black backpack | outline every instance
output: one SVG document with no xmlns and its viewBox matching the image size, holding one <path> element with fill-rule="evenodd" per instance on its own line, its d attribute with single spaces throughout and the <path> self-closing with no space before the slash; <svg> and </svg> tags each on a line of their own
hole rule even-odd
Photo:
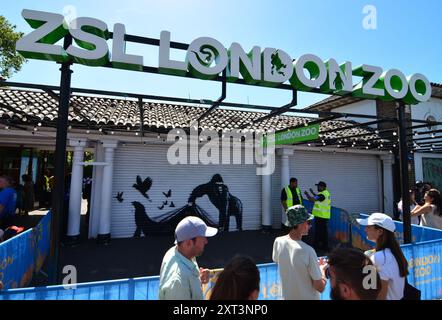
<svg viewBox="0 0 442 320">
<path fill-rule="evenodd" d="M 421 291 L 408 283 L 407 277 L 405 277 L 404 295 L 402 299 L 400 300 L 421 300 Z"/>
</svg>

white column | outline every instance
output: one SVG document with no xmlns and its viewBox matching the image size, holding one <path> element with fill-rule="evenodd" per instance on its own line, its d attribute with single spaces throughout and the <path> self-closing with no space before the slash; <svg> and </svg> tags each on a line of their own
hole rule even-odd
<svg viewBox="0 0 442 320">
<path fill-rule="evenodd" d="M 384 204 L 384 212 L 392 217 L 394 212 L 393 191 L 393 172 L 392 167 L 394 160 L 392 155 L 382 155 L 381 158 L 383 162 L 383 186 L 384 192 L 383 196 Z"/>
<path fill-rule="evenodd" d="M 84 158 L 84 148 L 86 145 L 86 140 L 82 139 L 72 139 L 69 141 L 69 145 L 74 148 L 74 152 L 73 156 L 70 189 L 69 208 L 69 212 L 67 234 L 68 237 L 78 237 L 80 234 L 81 210 L 82 195 L 83 165 L 78 163 L 83 162 Z"/>
<path fill-rule="evenodd" d="M 293 149 L 283 148 L 279 148 L 281 149 L 277 149 L 277 154 L 281 156 L 281 179 L 280 190 L 281 190 L 286 187 L 289 183 L 290 179 L 290 173 L 289 156 L 291 156 L 295 153 Z M 281 205 L 281 222 L 284 223 L 286 222 L 286 214 Z"/>
<path fill-rule="evenodd" d="M 117 146 L 118 141 L 103 141 L 104 153 L 104 160 L 106 164 L 103 169 L 103 177 L 101 187 L 101 206 L 100 221 L 98 235 L 99 240 L 107 241 L 110 237 L 111 219 L 111 207 L 112 193 L 113 171 L 113 162 L 114 150 Z"/>
<path fill-rule="evenodd" d="M 272 196 L 271 181 L 272 177 L 271 172 L 267 172 L 261 176 L 262 182 L 262 224 L 263 228 L 271 228 L 272 224 Z M 265 158 L 267 159 L 267 168 L 274 168 L 275 157 L 274 150 L 270 149 L 263 149 Z"/>
<path fill-rule="evenodd" d="M 103 166 L 97 165 L 93 167 L 92 185 L 91 204 L 90 209 L 89 234 L 89 238 L 97 238 L 98 232 L 100 221 L 101 195 L 101 186 L 103 174 Z M 96 145 L 94 155 L 94 162 L 104 162 L 104 151 L 101 142 L 97 142 Z"/>
</svg>

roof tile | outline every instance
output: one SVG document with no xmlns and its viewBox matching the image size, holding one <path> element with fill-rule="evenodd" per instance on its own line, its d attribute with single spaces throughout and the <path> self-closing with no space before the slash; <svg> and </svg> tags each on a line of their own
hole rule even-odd
<svg viewBox="0 0 442 320">
<path fill-rule="evenodd" d="M 92 124 L 112 128 L 112 130 L 118 129 L 138 129 L 141 122 L 140 112 L 138 101 L 132 100 L 94 96 L 72 95 L 69 111 L 69 119 L 71 126 Z M 17 118 L 23 120 L 26 115 L 28 119 L 27 123 L 33 123 L 34 120 L 52 122 L 57 120 L 58 101 L 45 92 L 18 89 L 0 88 L 0 118 Z M 201 121 L 200 126 L 204 128 L 219 131 L 223 129 L 235 129 L 248 124 L 249 129 L 264 131 L 273 129 L 278 130 L 298 126 L 313 118 L 280 115 L 269 118 L 257 123 L 252 123 L 252 121 L 261 117 L 266 113 L 218 108 Z M 157 131 L 164 128 L 168 129 L 182 127 L 188 127 L 206 111 L 206 107 L 187 105 L 178 105 L 159 102 L 143 102 L 142 108 L 143 112 L 143 123 L 145 131 Z M 372 132 L 372 129 L 359 127 L 341 131 L 326 133 L 323 138 L 337 138 L 345 136 Z M 352 122 L 339 120 L 325 121 L 320 124 L 320 132 L 346 126 Z M 333 101 L 340 97 L 332 96 L 323 101 Z M 369 136 L 360 138 L 361 140 L 378 136 L 374 134 Z"/>
</svg>

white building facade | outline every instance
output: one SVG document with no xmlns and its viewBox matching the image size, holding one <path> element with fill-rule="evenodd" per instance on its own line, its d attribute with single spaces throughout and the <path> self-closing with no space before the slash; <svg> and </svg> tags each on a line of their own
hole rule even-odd
<svg viewBox="0 0 442 320">
<path fill-rule="evenodd" d="M 385 151 L 346 148 L 318 147 L 303 145 L 278 146 L 275 153 L 268 158 L 276 164 L 272 175 L 257 175 L 257 164 L 171 164 L 167 157 L 168 148 L 175 143 L 166 140 L 165 129 L 169 126 L 163 126 L 163 133 L 149 131 L 142 134 L 124 122 L 121 126 L 132 130 L 96 130 L 102 120 L 98 120 L 95 129 L 77 128 L 73 114 L 70 118 L 73 128 L 68 131 L 68 151 L 73 151 L 66 236 L 74 238 L 80 235 L 83 171 L 85 165 L 93 165 L 92 188 L 88 237 L 99 239 L 141 237 L 163 230 L 165 222 L 184 211 L 192 194 L 199 211 L 216 225 L 220 221 L 221 205 L 208 190 L 212 188 L 229 199 L 226 213 L 229 224 L 228 231 L 247 230 L 257 230 L 266 227 L 279 228 L 283 219 L 280 197 L 282 188 L 288 184 L 291 177 L 296 177 L 302 192 L 311 189 L 316 190 L 315 184 L 319 181 L 325 181 L 332 198 L 332 205 L 344 209 L 350 213 L 369 213 L 379 211 L 389 212 L 393 206 L 392 192 L 393 178 L 392 170 L 393 156 Z M 42 126 L 36 131 L 29 124 L 22 130 L 3 125 L 0 129 L 0 146 L 15 145 L 31 146 L 38 150 L 55 148 L 55 129 Z M 73 97 L 74 101 L 82 101 L 83 105 L 90 113 L 94 110 L 103 117 L 118 123 L 120 114 L 135 118 L 136 108 L 131 109 L 130 102 L 103 98 Z M 194 118 L 207 109 L 146 103 L 144 107 L 148 111 L 147 126 L 158 128 L 158 123 L 186 117 Z M 207 121 L 221 121 L 220 128 L 235 127 L 234 120 L 263 115 L 245 111 L 217 110 Z M 278 116 L 261 125 L 279 129 L 304 123 L 298 117 Z M 84 151 L 93 152 L 94 162 L 84 162 Z M 332 128 L 349 125 L 344 121 L 327 124 Z M 244 152 L 244 149 L 232 149 L 231 153 Z M 12 93 L 0 91 L 0 97 Z M 11 101 L 7 96 L 3 101 Z M 124 108 L 117 107 L 124 104 Z"/>
</svg>

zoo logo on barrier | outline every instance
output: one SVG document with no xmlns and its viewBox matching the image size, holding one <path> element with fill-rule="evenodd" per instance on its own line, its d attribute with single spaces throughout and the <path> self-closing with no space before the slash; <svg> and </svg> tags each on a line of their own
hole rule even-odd
<svg viewBox="0 0 442 320">
<path fill-rule="evenodd" d="M 416 278 L 420 278 L 424 277 L 429 276 L 432 274 L 432 270 L 431 265 L 436 265 L 440 264 L 440 256 L 438 255 L 426 255 L 426 256 L 411 258 L 408 263 L 408 267 L 410 270 L 414 268 L 414 277 Z M 430 278 L 429 280 L 425 280 L 417 281 L 416 285 L 418 284 L 422 284 L 433 281 Z"/>
</svg>

